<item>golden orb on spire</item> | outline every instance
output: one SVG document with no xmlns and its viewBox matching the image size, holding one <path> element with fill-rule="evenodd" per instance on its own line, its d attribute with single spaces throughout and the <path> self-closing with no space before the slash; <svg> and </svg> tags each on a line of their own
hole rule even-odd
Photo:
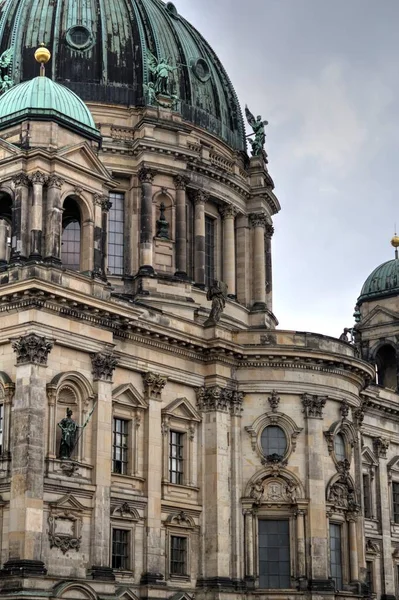
<svg viewBox="0 0 399 600">
<path fill-rule="evenodd" d="M 37 62 L 43 65 L 44 64 L 48 63 L 51 58 L 51 55 L 50 51 L 46 48 L 44 44 L 41 44 L 39 48 L 35 51 L 34 57 Z"/>
<path fill-rule="evenodd" d="M 398 248 L 399 246 L 399 236 L 395 234 L 392 238 L 391 240 L 391 244 L 394 248 Z"/>
</svg>

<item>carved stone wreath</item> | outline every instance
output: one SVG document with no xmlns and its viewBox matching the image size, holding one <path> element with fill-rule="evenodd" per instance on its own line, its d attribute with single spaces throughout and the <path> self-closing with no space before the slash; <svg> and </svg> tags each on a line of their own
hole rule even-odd
<svg viewBox="0 0 399 600">
<path fill-rule="evenodd" d="M 50 515 L 48 520 L 49 524 L 49 534 L 50 548 L 55 547 L 59 548 L 64 554 L 69 550 L 79 550 L 81 542 L 81 518 L 71 513 L 66 512 L 58 515 Z"/>
<path fill-rule="evenodd" d="M 257 452 L 263 464 L 278 462 L 285 464 L 291 453 L 295 451 L 296 447 L 297 438 L 302 430 L 295 423 L 290 417 L 284 414 L 276 412 L 269 412 L 257 418 L 251 426 L 244 427 L 250 436 L 252 449 Z M 276 455 L 266 456 L 263 451 L 261 443 L 261 436 L 263 431 L 266 427 L 274 425 L 281 428 L 285 434 L 287 443 L 285 454 L 281 457 Z"/>
</svg>

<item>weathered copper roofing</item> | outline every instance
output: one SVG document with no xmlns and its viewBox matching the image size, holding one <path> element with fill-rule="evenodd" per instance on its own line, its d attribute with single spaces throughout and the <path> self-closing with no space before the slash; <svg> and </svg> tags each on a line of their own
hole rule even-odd
<svg viewBox="0 0 399 600">
<path fill-rule="evenodd" d="M 399 259 L 395 258 L 380 265 L 368 276 L 363 286 L 358 301 L 358 305 L 369 300 L 374 300 L 378 298 L 386 296 L 399 295 Z"/>
<path fill-rule="evenodd" d="M 21 83 L 9 89 L 4 95 L 0 96 L 0 131 L 13 123 L 20 122 L 27 119 L 48 120 L 56 121 L 73 130 L 77 131 L 81 134 L 92 139 L 100 139 L 100 133 L 96 128 L 91 113 L 85 104 L 74 92 L 44 76 L 38 76 L 30 81 Z"/>
<path fill-rule="evenodd" d="M 64 84 L 86 101 L 140 106 L 146 103 L 143 86 L 147 85 L 150 77 L 147 49 L 158 59 L 165 58 L 178 68 L 175 75 L 177 85 L 176 94 L 180 100 L 177 108 L 186 120 L 207 129 L 220 137 L 237 150 L 245 150 L 244 126 L 239 104 L 233 87 L 220 61 L 204 39 L 177 11 L 172 3 L 159 0 L 5 0 L 0 11 L 0 52 L 13 46 L 15 56 L 8 72 L 15 82 L 31 80 L 35 75 L 37 66 L 33 58 L 34 51 L 43 41 L 52 53 L 52 58 L 47 67 L 47 73 L 53 80 Z"/>
</svg>

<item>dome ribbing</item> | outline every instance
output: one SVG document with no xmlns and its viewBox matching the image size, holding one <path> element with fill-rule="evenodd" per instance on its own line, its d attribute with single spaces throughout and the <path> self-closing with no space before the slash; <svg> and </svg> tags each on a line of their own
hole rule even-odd
<svg viewBox="0 0 399 600">
<path fill-rule="evenodd" d="M 360 304 L 365 301 L 377 299 L 377 298 L 399 294 L 399 259 L 392 259 L 378 266 L 367 278 L 363 286 L 357 303 Z"/>
</svg>

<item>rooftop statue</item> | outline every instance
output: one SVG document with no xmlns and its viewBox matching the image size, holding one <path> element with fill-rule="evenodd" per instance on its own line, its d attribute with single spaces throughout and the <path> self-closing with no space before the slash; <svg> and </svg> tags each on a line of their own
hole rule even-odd
<svg viewBox="0 0 399 600">
<path fill-rule="evenodd" d="M 252 156 L 258 156 L 264 154 L 264 148 L 266 136 L 265 131 L 265 126 L 268 125 L 268 121 L 262 119 L 260 115 L 255 118 L 246 105 L 245 110 L 246 117 L 249 124 L 253 128 L 253 133 L 248 136 L 247 137 L 252 148 Z M 253 135 L 255 139 L 250 139 Z"/>
<path fill-rule="evenodd" d="M 59 458 L 64 459 L 70 459 L 76 444 L 76 436 L 79 426 L 72 418 L 72 411 L 69 407 L 66 412 L 66 417 L 63 418 L 58 424 L 61 430 L 61 438 L 59 452 Z"/>
<path fill-rule="evenodd" d="M 172 76 L 173 72 L 178 70 L 179 67 L 170 65 L 171 59 L 164 58 L 158 59 L 147 49 L 148 64 L 153 80 L 143 87 L 147 93 L 149 103 L 156 103 L 166 107 L 170 107 L 177 102 L 178 98 L 174 91 L 174 80 Z"/>
<path fill-rule="evenodd" d="M 13 48 L 9 48 L 9 49 L 3 52 L 0 56 L 0 94 L 4 93 L 7 90 L 14 85 L 14 81 L 11 78 L 7 73 L 8 69 L 12 62 L 14 52 Z"/>
<path fill-rule="evenodd" d="M 209 288 L 207 292 L 207 300 L 212 302 L 210 314 L 207 320 L 205 321 L 204 326 L 214 325 L 219 322 L 224 309 L 226 304 L 227 292 L 227 287 L 225 283 L 218 280 L 214 280 L 212 284 Z"/>
</svg>

